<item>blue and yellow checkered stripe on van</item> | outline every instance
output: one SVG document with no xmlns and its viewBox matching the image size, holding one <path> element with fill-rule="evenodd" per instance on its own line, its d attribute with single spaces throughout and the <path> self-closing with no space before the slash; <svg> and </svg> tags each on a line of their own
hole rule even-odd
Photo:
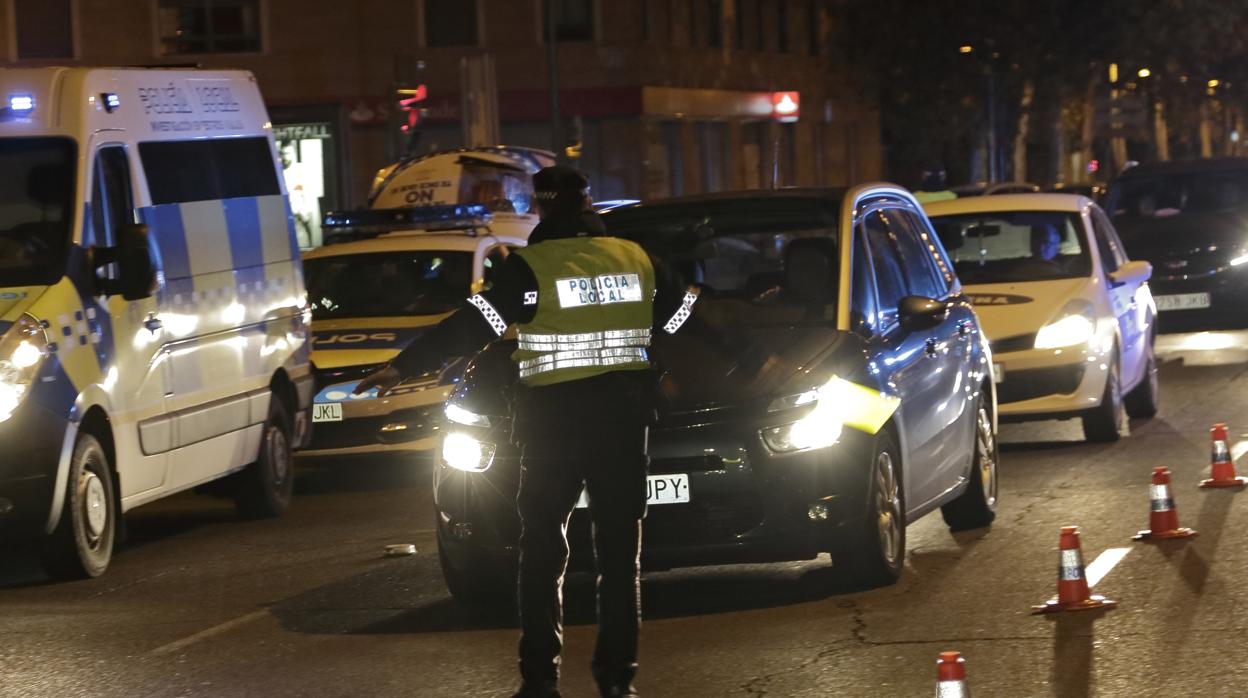
<svg viewBox="0 0 1248 698">
<path fill-rule="evenodd" d="M 245 326 L 245 331 L 265 332 L 264 322 L 275 313 L 284 314 L 301 303 L 299 253 L 295 239 L 293 217 L 284 196 L 266 196 L 160 205 L 141 209 L 141 220 L 148 226 L 158 251 L 163 280 L 158 296 L 161 317 L 170 340 L 177 341 L 180 336 L 200 336 Z M 173 392 L 191 391 L 211 381 L 211 367 L 204 365 L 198 375 L 182 373 L 174 375 Z M 259 362 L 262 357 L 247 355 L 245 360 Z"/>
</svg>

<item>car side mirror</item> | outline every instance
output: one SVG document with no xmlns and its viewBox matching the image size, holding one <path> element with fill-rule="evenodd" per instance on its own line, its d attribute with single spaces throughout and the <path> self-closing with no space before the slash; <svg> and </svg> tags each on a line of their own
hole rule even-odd
<svg viewBox="0 0 1248 698">
<path fill-rule="evenodd" d="M 949 316 L 949 306 L 947 302 L 921 296 L 906 296 L 899 301 L 898 310 L 901 325 L 905 330 L 916 331 L 931 329 L 939 325 Z"/>
<path fill-rule="evenodd" d="M 128 224 L 117 230 L 117 243 L 114 247 L 92 248 L 92 267 L 99 269 L 112 264 L 116 264 L 116 277 L 98 280 L 97 288 L 104 296 L 121 295 L 127 302 L 151 297 L 155 292 L 157 284 L 157 269 L 151 247 L 147 225 L 137 224 Z"/>
<path fill-rule="evenodd" d="M 1152 267 L 1149 262 L 1140 260 L 1133 260 L 1125 263 L 1117 270 L 1108 275 L 1111 281 L 1115 286 L 1131 283 L 1142 283 L 1146 281 L 1151 277 L 1152 271 Z"/>
</svg>

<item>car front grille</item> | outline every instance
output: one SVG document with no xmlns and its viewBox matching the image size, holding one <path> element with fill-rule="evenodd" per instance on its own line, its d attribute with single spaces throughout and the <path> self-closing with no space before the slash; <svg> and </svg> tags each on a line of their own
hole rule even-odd
<svg viewBox="0 0 1248 698">
<path fill-rule="evenodd" d="M 1036 333 L 1029 333 L 993 340 L 990 341 L 990 348 L 994 353 L 1000 354 L 1034 349 Z"/>
<path fill-rule="evenodd" d="M 1024 370 L 1006 371 L 1004 380 L 998 386 L 998 400 L 1002 403 L 1012 403 L 1057 394 L 1068 394 L 1076 391 L 1083 378 L 1086 366 L 1083 362 L 1067 366 Z"/>
<path fill-rule="evenodd" d="M 684 457 L 651 459 L 649 473 L 653 475 L 668 474 L 680 474 L 694 472 L 707 472 L 720 471 L 724 469 L 723 461 L 721 457 L 713 455 L 701 455 Z"/>
<path fill-rule="evenodd" d="M 665 548 L 730 543 L 737 537 L 761 525 L 763 518 L 763 510 L 760 502 L 752 495 L 697 501 L 695 493 L 695 500 L 688 503 L 650 506 L 644 524 L 644 539 L 648 547 Z"/>
</svg>

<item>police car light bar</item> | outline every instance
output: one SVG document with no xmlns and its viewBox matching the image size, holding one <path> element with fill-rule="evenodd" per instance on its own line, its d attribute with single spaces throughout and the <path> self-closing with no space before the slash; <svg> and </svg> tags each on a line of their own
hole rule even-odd
<svg viewBox="0 0 1248 698">
<path fill-rule="evenodd" d="M 448 230 L 472 230 L 488 226 L 493 216 L 484 204 L 450 204 L 405 208 L 375 209 L 364 209 L 348 211 L 330 211 L 325 214 L 322 227 L 334 233 L 369 233 L 376 234 L 401 230 L 443 231 Z"/>
<path fill-rule="evenodd" d="M 13 112 L 17 112 L 22 113 L 32 111 L 35 105 L 35 100 L 33 96 L 29 94 L 14 94 L 9 96 L 9 109 Z"/>
</svg>

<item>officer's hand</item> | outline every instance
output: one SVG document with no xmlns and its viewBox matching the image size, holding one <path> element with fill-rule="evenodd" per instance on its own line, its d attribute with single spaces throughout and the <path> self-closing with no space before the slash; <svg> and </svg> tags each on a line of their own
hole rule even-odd
<svg viewBox="0 0 1248 698">
<path fill-rule="evenodd" d="M 391 366 L 387 366 L 364 378 L 352 392 L 356 395 L 362 394 L 373 388 L 377 388 L 379 397 L 383 396 L 390 390 L 400 383 L 403 377 L 397 369 Z"/>
</svg>

